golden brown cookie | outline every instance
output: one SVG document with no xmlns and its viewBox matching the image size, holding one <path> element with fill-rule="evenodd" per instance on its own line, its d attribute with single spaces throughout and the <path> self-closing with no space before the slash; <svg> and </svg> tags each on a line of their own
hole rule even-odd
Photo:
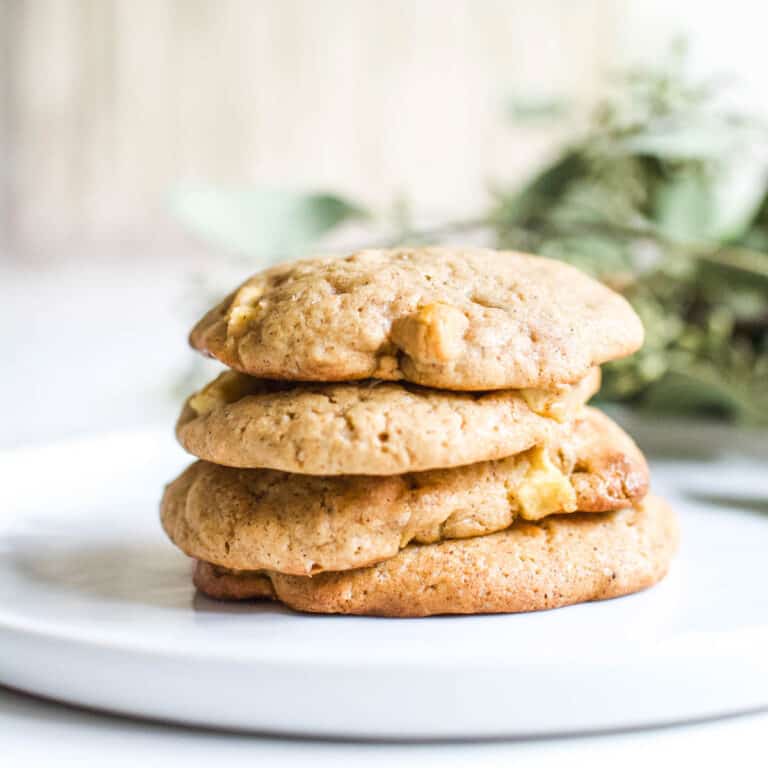
<svg viewBox="0 0 768 768">
<path fill-rule="evenodd" d="M 234 572 L 198 561 L 193 580 L 198 589 L 211 597 L 232 600 L 260 598 L 279 600 L 295 610 L 317 613 L 361 614 L 395 617 L 414 617 L 442 614 L 507 613 L 548 609 L 581 602 L 612 598 L 642 590 L 658 582 L 666 573 L 677 547 L 678 531 L 675 515 L 663 499 L 650 496 L 633 508 L 609 513 L 550 516 L 536 523 L 520 521 L 502 532 L 470 539 L 444 541 L 433 544 L 408 546 L 395 557 L 371 567 L 314 576 L 292 576 L 271 572 Z"/>
<path fill-rule="evenodd" d="M 642 344 L 643 330 L 639 318 L 621 296 L 574 268 L 558 261 L 517 253 L 481 249 L 433 247 L 362 251 L 348 256 L 310 259 L 277 266 L 254 276 L 201 319 L 189 336 L 192 345 L 235 369 L 259 377 L 275 379 L 335 381 L 366 379 L 405 380 L 431 387 L 458 390 L 545 388 L 581 380 L 594 365 L 630 354 Z"/>
<path fill-rule="evenodd" d="M 599 389 L 599 368 L 593 368 L 581 382 L 551 390 L 505 390 L 482 393 L 457 393 L 392 382 L 375 382 L 294 385 L 263 380 L 232 371 L 225 372 L 186 402 L 177 424 L 177 437 L 187 451 L 212 463 L 236 467 L 262 467 L 297 473 L 324 475 L 353 474 L 386 475 L 463 465 L 513 455 L 545 440 L 553 424 L 571 417 Z"/>
<path fill-rule="evenodd" d="M 633 503 L 647 493 L 648 471 L 644 458 L 630 438 L 605 415 L 589 407 L 571 423 L 562 426 L 546 446 L 537 446 L 513 457 L 455 468 L 392 476 L 347 476 L 325 477 L 291 474 L 271 470 L 237 469 L 201 462 L 193 464 L 166 488 L 161 507 L 162 524 L 172 541 L 190 556 L 229 568 L 249 570 L 265 569 L 300 575 L 362 567 L 394 556 L 409 543 L 478 536 L 506 528 L 518 517 L 535 520 L 553 513 L 620 509 Z"/>
</svg>

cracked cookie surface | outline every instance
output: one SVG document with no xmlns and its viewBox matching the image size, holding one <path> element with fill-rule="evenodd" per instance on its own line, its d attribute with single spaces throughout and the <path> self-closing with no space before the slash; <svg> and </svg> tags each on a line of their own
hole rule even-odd
<svg viewBox="0 0 768 768">
<path fill-rule="evenodd" d="M 260 467 L 314 475 L 362 474 L 387 475 L 463 465 L 513 455 L 544 441 L 556 423 L 572 417 L 599 388 L 599 369 L 593 368 L 579 383 L 550 390 L 507 390 L 478 393 L 456 393 L 397 382 L 371 382 L 324 384 L 286 384 L 257 379 L 229 370 L 187 400 L 177 423 L 177 437 L 185 449 L 197 457 L 220 465 L 248 468 Z"/>
<path fill-rule="evenodd" d="M 170 539 L 190 556 L 229 568 L 250 570 L 265 569 L 300 575 L 357 568 L 391 558 L 411 542 L 427 543 L 447 539 L 480 536 L 506 528 L 518 518 L 537 520 L 552 514 L 580 511 L 595 512 L 624 508 L 646 495 L 649 473 L 643 456 L 631 439 L 603 413 L 586 407 L 582 414 L 553 433 L 548 442 L 511 457 L 453 468 L 391 476 L 350 475 L 333 477 L 292 474 L 271 470 L 229 468 L 199 460 L 166 487 L 161 506 L 162 523 Z"/>
<path fill-rule="evenodd" d="M 296 610 L 308 612 L 410 617 L 446 614 L 504 613 L 550 609 L 570 604 L 617 597 L 650 587 L 664 577 L 679 543 L 676 517 L 665 501 L 651 495 L 633 508 L 609 513 L 551 516 L 537 523 L 519 521 L 502 532 L 476 538 L 408 546 L 394 557 L 371 567 L 310 577 L 267 572 L 234 572 L 202 561 L 196 564 L 194 583 L 202 592 L 217 599 L 276 599 Z"/>
<path fill-rule="evenodd" d="M 280 265 L 253 276 L 201 319 L 190 334 L 190 344 L 234 369 L 262 378 L 314 381 L 338 381 L 368 379 L 405 380 L 431 387 L 458 390 L 545 388 L 582 379 L 592 366 L 633 353 L 642 344 L 643 330 L 638 317 L 623 297 L 576 269 L 559 261 L 512 252 L 435 247 L 361 251 L 345 257 L 316 258 Z"/>
</svg>

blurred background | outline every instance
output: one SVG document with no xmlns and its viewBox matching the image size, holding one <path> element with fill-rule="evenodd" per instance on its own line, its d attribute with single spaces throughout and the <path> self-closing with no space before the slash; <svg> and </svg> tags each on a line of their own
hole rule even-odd
<svg viewBox="0 0 768 768">
<path fill-rule="evenodd" d="M 645 0 L 421 0 L 382 2 L 368 0 L 0 0 L 0 319 L 4 356 L 0 393 L 12 412 L 0 434 L 0 447 L 174 419 L 179 397 L 212 372 L 186 348 L 186 330 L 214 297 L 263 265 L 308 252 L 401 242 L 468 242 L 526 248 L 575 262 L 628 295 L 645 320 L 650 340 L 644 353 L 607 371 L 605 398 L 653 411 L 732 419 L 758 427 L 768 421 L 768 86 L 767 6 L 738 0 L 723 4 Z"/>
</svg>

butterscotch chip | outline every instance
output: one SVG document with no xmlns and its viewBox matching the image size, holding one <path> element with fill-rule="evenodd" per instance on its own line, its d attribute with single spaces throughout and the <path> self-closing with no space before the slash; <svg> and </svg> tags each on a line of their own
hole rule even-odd
<svg viewBox="0 0 768 768">
<path fill-rule="evenodd" d="M 201 319 L 189 336 L 193 346 L 239 371 L 263 378 L 317 381 L 339 381 L 372 378 L 409 381 L 431 387 L 458 390 L 544 388 L 581 380 L 594 365 L 630 354 L 642 344 L 643 332 L 639 319 L 624 298 L 574 268 L 558 261 L 517 253 L 464 248 L 405 248 L 363 251 L 347 256 L 310 259 L 281 265 L 254 276 Z"/>
<path fill-rule="evenodd" d="M 549 442 L 511 457 L 454 468 L 392 476 L 349 475 L 332 477 L 291 474 L 277 471 L 223 467 L 201 461 L 193 464 L 166 488 L 161 507 L 163 527 L 174 543 L 190 556 L 237 570 L 265 569 L 300 575 L 357 568 L 391 558 L 410 543 L 479 536 L 506 528 L 517 518 L 536 520 L 554 513 L 613 510 L 625 507 L 646 495 L 649 473 L 643 456 L 629 437 L 605 415 L 588 407 L 583 414 L 554 432 Z"/>
<path fill-rule="evenodd" d="M 416 312 L 393 321 L 391 337 L 394 344 L 411 358 L 429 362 L 444 363 L 459 357 L 464 350 L 464 338 L 469 325 L 468 317 L 457 307 L 440 302 L 422 305 Z"/>
<path fill-rule="evenodd" d="M 187 400 L 177 423 L 177 437 L 186 450 L 198 457 L 223 466 L 272 468 L 288 472 L 324 475 L 353 474 L 388 475 L 461 465 L 511 456 L 546 440 L 554 424 L 573 416 L 599 387 L 599 369 L 593 368 L 581 382 L 549 390 L 504 390 L 485 393 L 456 393 L 404 383 L 384 382 L 288 385 L 258 379 L 229 370 Z"/>
<path fill-rule="evenodd" d="M 502 532 L 476 538 L 408 546 L 394 557 L 372 567 L 308 577 L 268 572 L 233 572 L 205 562 L 197 562 L 194 579 L 197 588 L 211 597 L 223 599 L 277 599 L 296 610 L 315 613 L 363 614 L 396 617 L 413 617 L 442 614 L 508 613 L 548 609 L 581 602 L 618 597 L 650 587 L 664 577 L 677 548 L 678 530 L 675 515 L 665 501 L 650 496 L 633 508 L 602 514 L 579 514 L 549 517 L 537 523 L 518 521 Z"/>
</svg>

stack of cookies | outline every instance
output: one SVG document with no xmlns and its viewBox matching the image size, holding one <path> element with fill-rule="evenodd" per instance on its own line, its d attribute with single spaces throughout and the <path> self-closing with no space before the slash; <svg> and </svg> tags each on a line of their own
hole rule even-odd
<svg viewBox="0 0 768 768">
<path fill-rule="evenodd" d="M 199 590 L 215 599 L 276 599 L 299 611 L 393 616 L 530 611 L 622 595 L 648 587 L 664 577 L 677 544 L 675 516 L 662 500 L 646 495 L 649 478 L 645 459 L 630 437 L 606 416 L 585 404 L 599 387 L 599 364 L 634 352 L 642 344 L 642 325 L 625 299 L 567 264 L 523 254 L 475 249 L 422 248 L 362 251 L 346 257 L 310 259 L 282 265 L 253 276 L 204 317 L 191 332 L 191 345 L 231 368 L 186 401 L 176 428 L 181 445 L 199 459 L 166 487 L 161 510 L 163 525 L 172 542 L 197 561 L 194 580 Z"/>
</svg>

